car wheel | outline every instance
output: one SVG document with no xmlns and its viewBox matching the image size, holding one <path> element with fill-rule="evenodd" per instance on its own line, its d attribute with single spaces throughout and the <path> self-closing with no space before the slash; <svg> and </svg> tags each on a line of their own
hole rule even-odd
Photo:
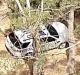
<svg viewBox="0 0 80 75">
<path fill-rule="evenodd" d="M 68 42 L 64 42 L 59 45 L 59 49 L 61 49 L 69 47 L 69 43 Z"/>
</svg>

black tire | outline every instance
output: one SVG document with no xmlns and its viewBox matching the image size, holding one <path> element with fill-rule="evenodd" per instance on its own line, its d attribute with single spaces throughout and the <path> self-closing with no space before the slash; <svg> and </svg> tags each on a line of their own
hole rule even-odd
<svg viewBox="0 0 80 75">
<path fill-rule="evenodd" d="M 63 42 L 65 43 L 61 43 L 59 46 L 59 49 L 61 49 L 69 47 L 69 43 L 67 42 Z M 64 46 L 63 47 L 63 45 L 64 45 Z"/>
</svg>

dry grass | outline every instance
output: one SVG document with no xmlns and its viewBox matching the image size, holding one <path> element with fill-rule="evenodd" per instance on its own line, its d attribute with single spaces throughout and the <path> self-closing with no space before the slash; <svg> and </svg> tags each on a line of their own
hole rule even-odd
<svg viewBox="0 0 80 75">
<path fill-rule="evenodd" d="M 27 74 L 28 75 L 29 73 L 28 65 L 26 65 L 24 61 L 21 59 L 15 59 L 12 57 L 11 56 L 8 52 L 4 51 L 1 51 L 0 54 L 0 75 L 26 75 Z"/>
</svg>

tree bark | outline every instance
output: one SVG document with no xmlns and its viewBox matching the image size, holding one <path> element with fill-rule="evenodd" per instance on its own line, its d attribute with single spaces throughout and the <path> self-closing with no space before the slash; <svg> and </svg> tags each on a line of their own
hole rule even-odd
<svg viewBox="0 0 80 75">
<path fill-rule="evenodd" d="M 67 53 L 68 57 L 67 70 L 67 74 L 70 75 L 75 75 L 76 70 L 75 69 L 75 60 L 76 50 L 76 46 L 73 47 L 68 50 L 68 55 Z M 69 43 L 70 46 L 74 45 L 75 41 L 74 34 L 74 9 L 71 8 L 69 16 L 68 25 L 69 23 L 69 37 L 70 45 Z"/>
</svg>

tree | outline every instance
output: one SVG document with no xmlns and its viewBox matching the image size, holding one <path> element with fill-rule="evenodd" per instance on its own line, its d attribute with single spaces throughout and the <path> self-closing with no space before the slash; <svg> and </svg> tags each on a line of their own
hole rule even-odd
<svg viewBox="0 0 80 75">
<path fill-rule="evenodd" d="M 76 50 L 76 46 L 73 47 L 68 50 L 68 54 L 69 56 L 68 57 L 67 70 L 68 75 L 75 75 L 75 70 L 76 72 L 75 67 L 75 58 Z M 70 46 L 74 45 L 75 41 L 74 34 L 74 9 L 72 8 L 71 7 L 70 11 L 68 23 L 69 25 L 69 36 Z"/>
</svg>

